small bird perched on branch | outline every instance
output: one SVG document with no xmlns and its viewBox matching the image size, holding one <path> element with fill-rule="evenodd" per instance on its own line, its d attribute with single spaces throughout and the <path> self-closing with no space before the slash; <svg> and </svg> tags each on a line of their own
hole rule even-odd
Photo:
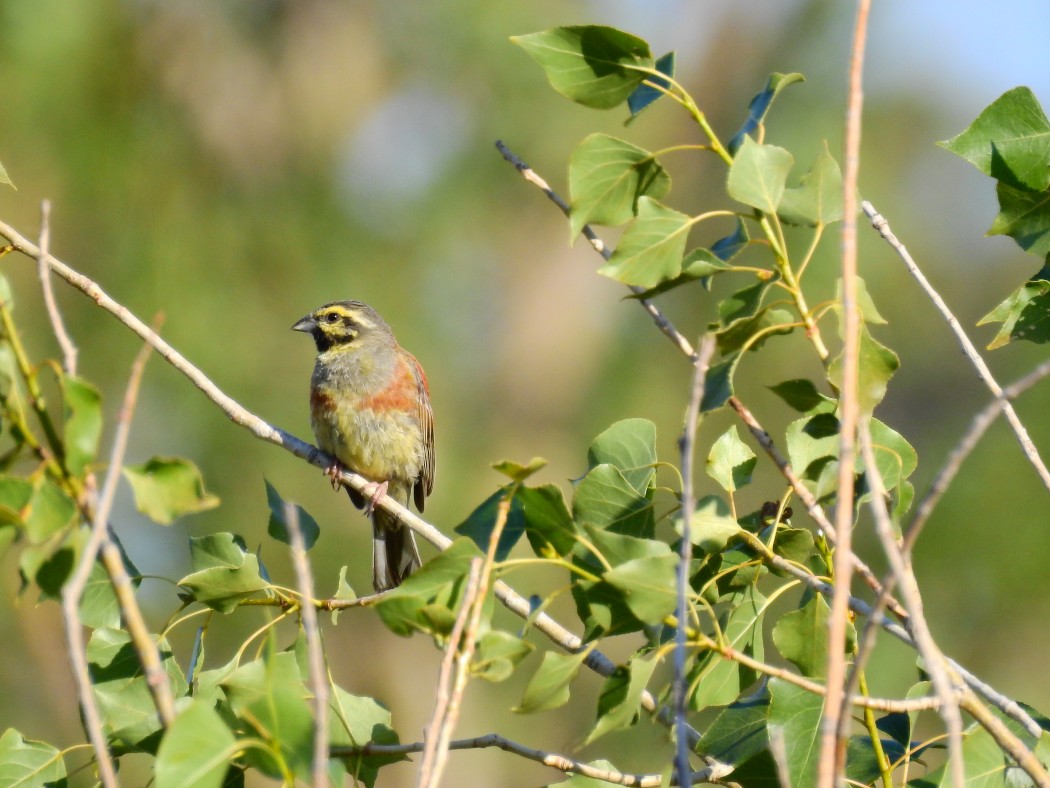
<svg viewBox="0 0 1050 788">
<path fill-rule="evenodd" d="M 321 449 L 337 458 L 337 463 L 325 471 L 335 482 L 343 465 L 373 482 L 370 499 L 347 486 L 352 502 L 371 516 L 373 527 L 373 586 L 378 593 L 395 587 L 422 564 L 412 531 L 376 505 L 385 493 L 407 506 L 411 497 L 420 513 L 434 483 L 434 433 L 427 379 L 417 359 L 398 344 L 390 326 L 370 306 L 358 301 L 340 301 L 323 305 L 294 324 L 291 329 L 310 333 L 318 350 L 310 385 L 311 426 Z"/>
</svg>

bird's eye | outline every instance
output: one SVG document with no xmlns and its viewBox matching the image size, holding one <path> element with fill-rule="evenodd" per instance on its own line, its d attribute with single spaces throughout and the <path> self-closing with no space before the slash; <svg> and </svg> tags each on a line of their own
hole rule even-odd
<svg viewBox="0 0 1050 788">
<path fill-rule="evenodd" d="M 339 321 L 339 317 L 335 312 L 327 314 L 326 319 L 329 324 L 333 324 Z"/>
</svg>

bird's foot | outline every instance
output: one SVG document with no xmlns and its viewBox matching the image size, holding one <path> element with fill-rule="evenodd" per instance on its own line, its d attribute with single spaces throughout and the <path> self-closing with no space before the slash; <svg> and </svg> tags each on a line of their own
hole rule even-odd
<svg viewBox="0 0 1050 788">
<path fill-rule="evenodd" d="M 387 494 L 388 486 L 388 482 L 385 481 L 381 483 L 371 482 L 366 486 L 364 491 L 370 496 L 365 506 L 365 513 L 370 516 L 372 515 L 378 502 Z"/>
<path fill-rule="evenodd" d="M 340 462 L 334 461 L 333 463 L 324 469 L 324 474 L 330 481 L 334 490 L 338 490 L 341 485 L 340 478 L 345 469 Z"/>
</svg>

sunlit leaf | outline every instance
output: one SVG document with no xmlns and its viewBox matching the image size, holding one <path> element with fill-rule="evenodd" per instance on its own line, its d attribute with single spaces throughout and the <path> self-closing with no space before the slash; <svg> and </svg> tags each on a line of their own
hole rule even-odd
<svg viewBox="0 0 1050 788">
<path fill-rule="evenodd" d="M 159 524 L 167 525 L 182 516 L 215 508 L 219 503 L 219 498 L 206 492 L 200 472 L 192 462 L 181 458 L 165 457 L 153 457 L 142 465 L 125 467 L 123 471 L 132 488 L 138 510 Z"/>
<path fill-rule="evenodd" d="M 511 676 L 516 666 L 533 651 L 534 645 L 506 631 L 493 629 L 485 633 L 478 641 L 474 662 L 471 666 L 471 674 L 492 682 L 502 682 Z"/>
<path fill-rule="evenodd" d="M 26 533 L 30 541 L 36 544 L 40 544 L 72 523 L 77 514 L 76 503 L 60 488 L 48 479 L 42 478 L 36 485 L 25 520 Z"/>
<path fill-rule="evenodd" d="M 728 491 L 732 492 L 750 483 L 752 474 L 757 462 L 756 454 L 740 439 L 734 424 L 714 442 L 709 453 L 705 467 L 706 473 Z"/>
<path fill-rule="evenodd" d="M 676 570 L 678 559 L 676 555 L 663 555 L 635 559 L 619 565 L 603 574 L 603 580 L 621 591 L 630 610 L 640 621 L 652 625 L 658 624 L 674 611 L 676 602 Z"/>
<path fill-rule="evenodd" d="M 781 219 L 788 224 L 812 226 L 824 225 L 841 220 L 843 213 L 843 189 L 841 172 L 825 141 L 821 151 L 806 174 L 802 178 L 799 187 L 785 189 L 777 211 Z"/>
<path fill-rule="evenodd" d="M 626 284 L 650 289 L 664 281 L 673 279 L 681 273 L 685 247 L 692 222 L 688 216 L 665 206 L 648 196 L 643 196 L 637 199 L 637 215 L 622 235 L 609 261 L 599 269 L 599 273 Z"/>
<path fill-rule="evenodd" d="M 544 70 L 553 88 L 566 97 L 585 106 L 600 109 L 612 108 L 626 101 L 647 76 L 640 68 L 652 69 L 654 64 L 649 45 L 644 40 L 611 27 L 589 25 L 560 27 L 537 33 L 511 37 L 511 41 L 522 47 Z"/>
<path fill-rule="evenodd" d="M 180 788 L 190 785 L 201 788 L 221 788 L 231 759 L 237 750 L 235 737 L 219 715 L 210 704 L 195 700 L 186 708 L 181 711 L 164 737 L 158 750 L 154 773 L 156 788 Z"/>
<path fill-rule="evenodd" d="M 821 733 L 820 719 L 823 707 L 823 697 L 778 678 L 771 678 L 769 684 L 771 698 L 768 717 L 769 736 L 779 734 L 784 744 L 784 758 L 791 785 L 815 785 L 820 751 L 819 741 Z"/>
<path fill-rule="evenodd" d="M 13 728 L 7 728 L 0 737 L 0 785 L 24 788 L 35 788 L 39 786 L 66 786 L 66 770 L 62 753 L 57 749 L 48 743 L 24 738 L 22 734 Z"/>
<path fill-rule="evenodd" d="M 398 744 L 400 739 L 391 726 L 391 714 L 387 709 L 370 697 L 353 695 L 335 685 L 330 696 L 329 739 L 332 746 L 360 746 L 370 743 L 381 744 Z M 382 766 L 407 759 L 402 755 L 370 755 L 344 758 L 343 763 L 348 773 L 369 788 L 373 788 L 379 770 Z"/>
<path fill-rule="evenodd" d="M 572 505 L 573 519 L 580 526 L 592 525 L 604 529 L 643 538 L 653 538 L 655 522 L 651 500 L 637 491 L 617 468 L 608 464 L 602 464 L 591 469 L 577 485 Z"/>
<path fill-rule="evenodd" d="M 197 537 L 190 537 L 190 546 L 193 571 L 177 583 L 190 590 L 196 600 L 220 612 L 229 612 L 236 608 L 238 602 L 268 588 L 270 584 L 261 576 L 258 557 L 248 552 L 242 539 L 230 533 L 218 533 Z"/>
<path fill-rule="evenodd" d="M 541 457 L 533 457 L 528 463 L 523 464 L 510 460 L 504 460 L 496 462 L 492 464 L 493 469 L 514 481 L 523 482 L 540 470 L 548 465 L 548 461 Z"/>
<path fill-rule="evenodd" d="M 865 281 L 857 276 L 856 281 L 856 305 L 864 322 L 877 325 L 888 323 L 878 311 L 872 298 L 867 289 Z M 836 283 L 836 301 L 841 306 L 842 298 L 842 280 L 838 279 Z"/>
<path fill-rule="evenodd" d="M 17 190 L 17 187 L 16 187 L 3 166 L 0 162 L 0 184 L 5 184 L 10 185 L 13 189 Z"/>
<path fill-rule="evenodd" d="M 1022 339 L 1042 344 L 1050 340 L 1050 261 L 1048 257 L 1048 262 L 1030 279 L 979 321 L 978 325 L 993 323 L 1003 323 L 992 342 L 988 344 L 988 349 L 994 349 L 1004 345 L 1015 339 Z"/>
<path fill-rule="evenodd" d="M 969 127 L 953 139 L 938 144 L 967 160 L 985 174 L 1003 182 L 1032 191 L 1044 191 L 1050 184 L 1050 123 L 1034 94 L 1028 87 L 1020 86 L 1006 92 L 985 108 Z"/>
<path fill-rule="evenodd" d="M 657 462 L 656 445 L 656 425 L 648 419 L 634 418 L 619 421 L 605 430 L 594 439 L 588 449 L 588 468 L 592 469 L 602 464 L 610 464 L 617 468 L 636 491 L 642 495 L 646 492 L 655 475 L 655 467 Z"/>
<path fill-rule="evenodd" d="M 85 472 L 87 465 L 95 459 L 102 427 L 101 397 L 97 389 L 89 383 L 76 377 L 63 377 L 62 382 L 65 420 L 64 431 L 65 463 L 71 474 L 78 476 Z"/>
<path fill-rule="evenodd" d="M 794 157 L 786 150 L 776 146 L 757 143 L 746 136 L 729 169 L 728 184 L 729 197 L 770 214 L 775 213 L 784 194 L 786 179 L 794 163 Z"/>
<path fill-rule="evenodd" d="M 859 368 L 857 393 L 859 406 L 864 413 L 870 413 L 885 395 L 888 382 L 899 367 L 899 358 L 893 351 L 876 341 L 862 324 L 860 328 L 859 352 L 858 356 Z M 831 364 L 828 371 L 828 380 L 840 390 L 843 386 L 842 375 L 842 356 L 840 355 Z"/>
<path fill-rule="evenodd" d="M 612 676 L 608 677 L 604 683 L 598 703 L 598 720 L 584 742 L 584 747 L 607 733 L 626 728 L 632 725 L 639 715 L 641 697 L 654 670 L 661 660 L 654 658 L 644 660 L 636 656 L 625 666 L 618 666 Z"/>
<path fill-rule="evenodd" d="M 782 656 L 796 666 L 803 675 L 813 678 L 825 679 L 828 653 L 828 624 L 830 609 L 822 594 L 814 594 L 798 609 L 785 614 L 779 619 L 772 632 L 773 642 Z M 848 631 L 847 640 L 850 644 L 855 638 L 852 624 L 847 622 Z"/>
<path fill-rule="evenodd" d="M 693 708 L 699 710 L 712 706 L 726 705 L 736 700 L 743 688 L 751 684 L 755 679 L 754 671 L 715 652 L 711 651 L 697 661 L 689 678 L 695 689 L 689 701 Z M 762 641 L 761 626 L 766 601 L 755 585 L 748 584 L 730 600 L 730 609 L 721 615 L 719 619 L 721 630 L 729 646 L 761 661 L 764 657 L 764 646 Z"/>
<path fill-rule="evenodd" d="M 583 140 L 573 152 L 569 160 L 570 218 L 571 237 L 575 238 L 586 223 L 615 226 L 626 223 L 634 217 L 636 202 L 640 196 L 649 196 L 659 200 L 670 190 L 671 180 L 666 171 L 651 153 L 628 142 L 605 134 L 592 134 Z"/>
</svg>

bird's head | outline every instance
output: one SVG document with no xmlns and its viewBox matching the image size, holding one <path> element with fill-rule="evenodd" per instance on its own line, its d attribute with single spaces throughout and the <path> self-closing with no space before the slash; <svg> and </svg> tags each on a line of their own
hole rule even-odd
<svg viewBox="0 0 1050 788">
<path fill-rule="evenodd" d="M 314 339 L 319 353 L 335 348 L 357 348 L 393 344 L 395 339 L 389 325 L 368 305 L 358 301 L 342 301 L 325 304 L 302 318 L 292 326 L 293 330 L 309 333 Z"/>
</svg>

